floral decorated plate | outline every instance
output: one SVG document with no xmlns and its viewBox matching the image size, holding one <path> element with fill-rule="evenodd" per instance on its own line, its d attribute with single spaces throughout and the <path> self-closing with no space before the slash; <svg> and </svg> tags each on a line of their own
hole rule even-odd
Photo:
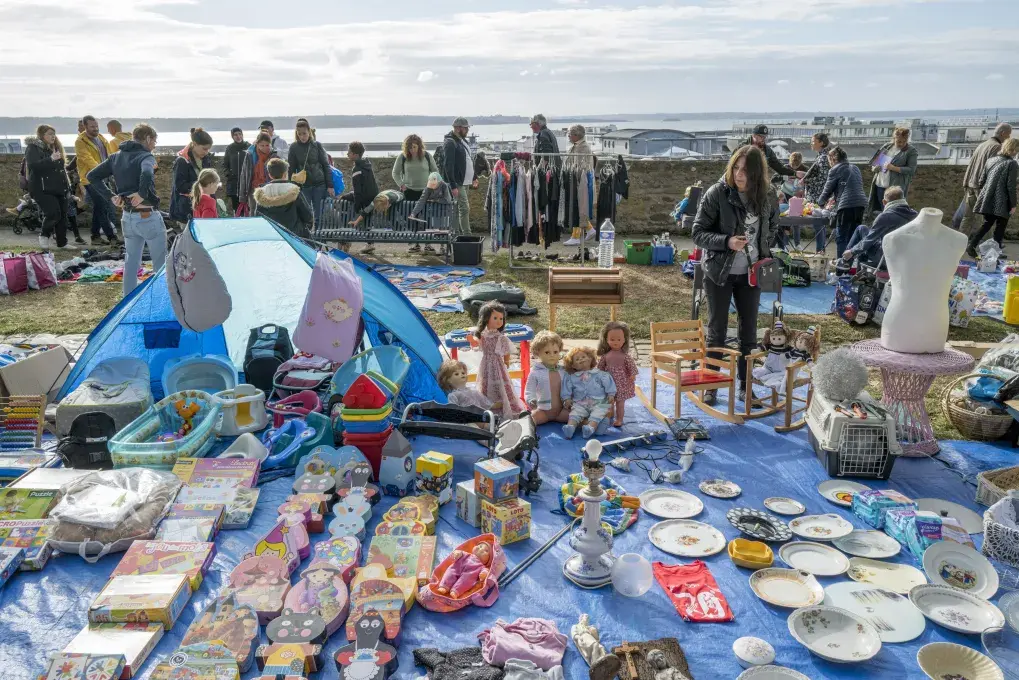
<svg viewBox="0 0 1019 680">
<path fill-rule="evenodd" d="M 923 572 L 909 565 L 884 562 L 859 557 L 855 557 L 850 560 L 849 578 L 862 583 L 866 583 L 904 595 L 908 594 L 915 586 L 927 584 L 927 580 Z"/>
<path fill-rule="evenodd" d="M 799 569 L 817 576 L 835 576 L 845 573 L 850 567 L 849 559 L 842 553 L 828 545 L 807 541 L 796 541 L 785 544 L 779 551 L 779 556 L 782 561 L 794 569 Z"/>
<path fill-rule="evenodd" d="M 722 479 L 711 479 L 700 482 L 699 487 L 700 491 L 705 494 L 714 497 L 726 499 L 734 498 L 740 495 L 742 491 L 741 487 L 733 482 Z"/>
<path fill-rule="evenodd" d="M 786 497 L 769 497 L 764 500 L 764 506 L 769 510 L 777 514 L 784 515 L 799 515 L 806 511 L 805 505 L 794 499 Z"/>
<path fill-rule="evenodd" d="M 923 615 L 905 596 L 867 584 L 844 581 L 830 585 L 825 588 L 824 604 L 849 611 L 864 619 L 876 629 L 883 643 L 898 643 L 907 642 L 920 636 L 926 628 L 926 621 Z"/>
<path fill-rule="evenodd" d="M 715 554 L 725 549 L 726 541 L 722 533 L 714 527 L 704 523 L 686 519 L 670 519 L 655 524 L 649 531 L 649 540 L 658 548 L 670 554 L 685 557 L 702 557 Z"/>
<path fill-rule="evenodd" d="M 837 663 L 854 663 L 866 661 L 877 654 L 882 645 L 879 635 L 872 625 L 856 615 L 844 609 L 822 605 L 805 607 L 794 611 L 789 617 L 787 623 L 790 635 L 814 654 L 826 660 Z"/>
<path fill-rule="evenodd" d="M 852 502 L 852 497 L 855 492 L 868 490 L 871 488 L 863 484 L 847 480 L 828 480 L 820 484 L 817 488 L 818 492 L 826 499 L 838 505 L 845 507 L 850 507 Z"/>
<path fill-rule="evenodd" d="M 775 651 L 772 645 L 763 639 L 748 636 L 738 638 L 733 644 L 733 651 L 742 667 L 747 668 L 771 664 L 775 659 Z"/>
<path fill-rule="evenodd" d="M 801 570 L 774 568 L 757 570 L 751 575 L 749 582 L 752 590 L 762 600 L 779 607 L 796 608 L 818 604 L 823 601 L 824 595 L 823 588 L 813 575 Z"/>
<path fill-rule="evenodd" d="M 795 670 L 780 666 L 771 665 L 750 668 L 739 675 L 737 680 L 809 680 L 811 679 Z"/>
<path fill-rule="evenodd" d="M 788 527 L 780 520 L 763 511 L 749 508 L 733 508 L 726 512 L 726 517 L 731 524 L 745 534 L 759 540 L 781 542 L 791 540 L 792 534 Z"/>
<path fill-rule="evenodd" d="M 950 630 L 967 634 L 979 634 L 989 628 L 995 628 L 1004 626 L 1004 616 L 996 606 L 969 593 L 942 585 L 921 585 L 912 589 L 909 594 L 909 599 L 928 619 Z"/>
<path fill-rule="evenodd" d="M 897 541 L 881 531 L 873 530 L 855 530 L 848 536 L 833 540 L 834 546 L 845 553 L 852 555 L 874 559 L 883 559 L 893 557 L 900 552 L 901 546 Z"/>
<path fill-rule="evenodd" d="M 847 536 L 853 532 L 853 525 L 847 520 L 838 515 L 832 514 L 812 515 L 797 518 L 789 522 L 789 527 L 795 535 L 808 539 L 828 541 Z"/>
<path fill-rule="evenodd" d="M 965 591 L 986 600 L 990 599 L 998 590 L 999 576 L 987 558 L 973 548 L 950 541 L 941 541 L 928 546 L 923 555 L 923 567 L 931 583 L 945 585 Z"/>
<path fill-rule="evenodd" d="M 659 488 L 652 488 L 640 494 L 639 498 L 642 509 L 652 515 L 666 519 L 686 519 L 698 515 L 704 508 L 702 501 L 692 494 L 677 489 Z"/>
<path fill-rule="evenodd" d="M 917 662 L 923 672 L 934 680 L 954 679 L 971 680 L 1004 680 L 1004 674 L 997 664 L 985 655 L 965 646 L 946 642 L 935 642 L 924 646 L 917 652 Z"/>
</svg>

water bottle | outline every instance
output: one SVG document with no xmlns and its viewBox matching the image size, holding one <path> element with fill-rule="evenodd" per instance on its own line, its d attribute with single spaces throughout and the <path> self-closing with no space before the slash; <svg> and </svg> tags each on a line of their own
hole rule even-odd
<svg viewBox="0 0 1019 680">
<path fill-rule="evenodd" d="M 604 268 L 611 268 L 613 265 L 615 229 L 610 219 L 605 219 L 600 227 L 599 234 L 600 243 L 598 254 L 598 266 Z"/>
</svg>

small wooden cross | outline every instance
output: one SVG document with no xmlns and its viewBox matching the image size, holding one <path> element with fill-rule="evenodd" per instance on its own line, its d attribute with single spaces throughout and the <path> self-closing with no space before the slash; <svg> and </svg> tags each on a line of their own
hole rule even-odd
<svg viewBox="0 0 1019 680">
<path fill-rule="evenodd" d="M 623 653 L 627 664 L 630 680 L 638 680 L 638 676 L 635 664 L 632 658 L 634 654 L 641 653 L 641 648 L 631 644 L 624 640 L 622 644 L 617 648 L 619 652 Z"/>
</svg>

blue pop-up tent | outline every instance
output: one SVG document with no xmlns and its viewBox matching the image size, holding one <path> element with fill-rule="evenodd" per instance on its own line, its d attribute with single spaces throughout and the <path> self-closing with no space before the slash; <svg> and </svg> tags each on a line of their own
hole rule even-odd
<svg viewBox="0 0 1019 680">
<path fill-rule="evenodd" d="M 163 397 L 160 381 L 165 363 L 172 358 L 196 353 L 228 355 L 241 373 L 250 329 L 269 324 L 284 326 L 293 334 L 307 293 L 316 251 L 270 220 L 260 217 L 224 220 L 192 220 L 190 227 L 195 237 L 208 250 L 232 296 L 232 315 L 220 326 L 201 333 L 181 329 L 174 316 L 162 269 L 117 304 L 89 335 L 87 347 L 64 384 L 58 399 L 77 387 L 102 360 L 119 356 L 138 357 L 148 362 L 154 397 Z M 410 301 L 385 278 L 351 257 L 363 285 L 365 346 L 394 345 L 401 347 L 411 359 L 411 367 L 400 395 L 408 401 L 443 399 L 435 377 L 442 359 L 437 335 Z M 330 255 L 344 260 L 350 256 L 335 250 Z"/>
</svg>

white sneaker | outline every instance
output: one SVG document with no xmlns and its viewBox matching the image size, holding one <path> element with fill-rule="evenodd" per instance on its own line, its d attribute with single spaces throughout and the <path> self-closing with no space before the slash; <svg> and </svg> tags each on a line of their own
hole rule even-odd
<svg viewBox="0 0 1019 680">
<path fill-rule="evenodd" d="M 45 237 L 41 235 L 38 238 L 39 246 L 44 250 L 49 250 L 51 247 L 51 237 Z"/>
<path fill-rule="evenodd" d="M 580 240 L 576 238 L 571 238 L 563 242 L 564 247 L 565 246 L 573 246 L 578 245 L 580 244 Z"/>
<path fill-rule="evenodd" d="M 586 236 L 586 240 L 591 241 L 592 241 L 596 238 L 597 234 L 596 230 L 592 227 L 587 231 Z"/>
<path fill-rule="evenodd" d="M 68 243 L 61 247 L 61 249 L 68 250 L 78 250 L 78 247 L 71 243 Z"/>
</svg>

